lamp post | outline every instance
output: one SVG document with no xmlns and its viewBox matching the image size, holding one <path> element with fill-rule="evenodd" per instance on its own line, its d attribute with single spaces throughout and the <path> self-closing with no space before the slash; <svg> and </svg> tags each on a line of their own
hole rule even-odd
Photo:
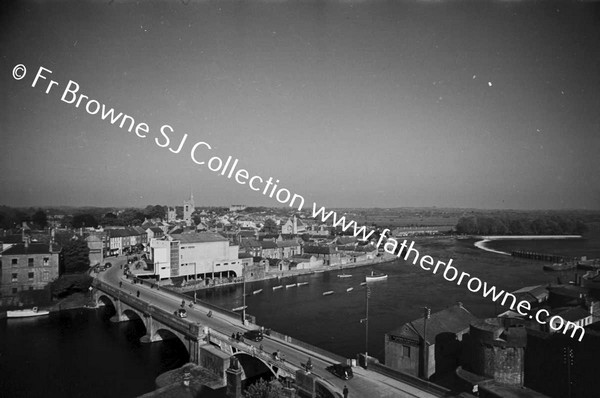
<svg viewBox="0 0 600 398">
<path fill-rule="evenodd" d="M 431 309 L 427 307 L 424 307 L 424 320 L 423 343 L 423 378 L 428 381 L 428 350 L 426 350 L 427 344 L 426 338 L 427 332 L 427 321 L 430 317 L 431 313 Z"/>
<path fill-rule="evenodd" d="M 196 296 L 197 292 L 197 275 L 196 262 L 194 262 L 194 273 L 195 277 L 194 282 L 195 282 L 194 295 L 194 304 L 196 304 L 197 298 Z"/>
<path fill-rule="evenodd" d="M 365 322 L 366 329 L 365 338 L 365 369 L 367 369 L 368 365 L 368 306 L 370 295 L 370 289 L 368 285 L 366 287 L 366 317 L 360 320 L 361 323 Z"/>
<path fill-rule="evenodd" d="M 246 294 L 245 275 L 245 266 L 246 265 L 242 264 L 242 268 L 243 288 L 243 294 L 242 313 L 242 324 L 245 325 L 246 303 L 246 298 L 245 300 Z"/>
</svg>

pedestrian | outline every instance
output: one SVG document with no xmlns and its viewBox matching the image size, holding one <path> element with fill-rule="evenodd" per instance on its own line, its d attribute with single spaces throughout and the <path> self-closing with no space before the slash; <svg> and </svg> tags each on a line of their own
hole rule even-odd
<svg viewBox="0 0 600 398">
<path fill-rule="evenodd" d="M 346 385 L 344 385 L 343 393 L 343 397 L 346 398 L 348 397 L 349 391 Z"/>
<path fill-rule="evenodd" d="M 138 289 L 137 293 L 137 297 L 141 296 L 140 295 L 140 291 Z"/>
<path fill-rule="evenodd" d="M 119 282 L 119 286 L 121 289 L 122 285 L 122 281 Z"/>
</svg>

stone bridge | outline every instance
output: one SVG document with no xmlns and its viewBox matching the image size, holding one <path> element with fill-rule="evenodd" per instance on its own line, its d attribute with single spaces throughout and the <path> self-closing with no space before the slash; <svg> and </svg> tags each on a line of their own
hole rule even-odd
<svg viewBox="0 0 600 398">
<path fill-rule="evenodd" d="M 122 322 L 140 318 L 145 326 L 146 334 L 139 339 L 145 343 L 149 343 L 171 338 L 178 338 L 186 348 L 189 354 L 189 361 L 205 368 L 223 380 L 223 387 L 226 382 L 226 373 L 230 357 L 236 356 L 241 364 L 242 380 L 246 378 L 246 373 L 254 374 L 258 372 L 256 360 L 262 363 L 276 378 L 294 378 L 298 367 L 284 361 L 274 359 L 272 355 L 260 350 L 256 346 L 234 339 L 230 335 L 210 328 L 200 323 L 195 323 L 158 308 L 135 296 L 95 279 L 93 283 L 92 295 L 97 305 L 112 305 L 116 313 L 110 320 L 114 322 Z"/>
</svg>

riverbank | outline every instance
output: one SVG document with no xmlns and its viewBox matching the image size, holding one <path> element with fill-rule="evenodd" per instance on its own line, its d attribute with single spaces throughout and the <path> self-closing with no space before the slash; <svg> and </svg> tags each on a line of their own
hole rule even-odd
<svg viewBox="0 0 600 398">
<path fill-rule="evenodd" d="M 398 259 L 397 256 L 385 252 L 380 256 L 373 259 L 352 263 L 329 265 L 325 265 L 308 269 L 304 269 L 284 271 L 267 272 L 264 277 L 257 277 L 247 278 L 245 282 L 253 282 L 260 281 L 305 275 L 356 268 L 392 262 Z M 183 293 L 202 290 L 207 290 L 212 288 L 237 285 L 244 283 L 244 281 L 236 281 L 217 284 L 208 286 L 202 285 L 204 281 L 199 281 L 196 285 L 192 284 L 182 287 L 178 287 L 170 285 L 160 286 L 179 293 Z"/>
<path fill-rule="evenodd" d="M 482 250 L 494 253 L 505 255 L 511 255 L 511 253 L 506 252 L 493 249 L 486 246 L 487 243 L 497 240 L 538 240 L 545 239 L 543 240 L 558 239 L 580 239 L 583 237 L 580 235 L 510 235 L 506 236 L 500 235 L 494 236 L 474 236 L 473 239 L 481 239 L 474 243 L 474 246 Z"/>
</svg>

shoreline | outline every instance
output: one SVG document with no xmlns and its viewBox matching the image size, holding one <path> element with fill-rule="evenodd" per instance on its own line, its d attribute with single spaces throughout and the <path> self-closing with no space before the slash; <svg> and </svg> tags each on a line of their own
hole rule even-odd
<svg viewBox="0 0 600 398">
<path fill-rule="evenodd" d="M 278 271 L 275 273 L 266 273 L 265 278 L 259 278 L 247 279 L 246 282 L 250 282 L 267 281 L 273 279 L 282 279 L 286 278 L 325 272 L 336 271 L 347 269 L 363 267 L 373 265 L 383 264 L 395 261 L 399 258 L 388 253 L 383 253 L 382 257 L 376 257 L 375 259 L 354 263 L 339 264 L 292 271 Z M 179 293 L 186 293 L 196 291 L 242 284 L 244 281 L 238 281 L 209 286 L 195 286 L 177 287 L 166 285 L 161 287 Z M 283 272 L 283 276 L 279 274 Z"/>
<path fill-rule="evenodd" d="M 566 239 L 581 239 L 583 235 L 505 235 L 494 235 L 490 236 L 473 236 L 473 238 L 480 239 L 474 243 L 474 246 L 482 250 L 498 254 L 506 255 L 510 256 L 512 254 L 505 252 L 501 251 L 492 249 L 486 246 L 487 243 L 498 240 L 535 240 Z"/>
</svg>

